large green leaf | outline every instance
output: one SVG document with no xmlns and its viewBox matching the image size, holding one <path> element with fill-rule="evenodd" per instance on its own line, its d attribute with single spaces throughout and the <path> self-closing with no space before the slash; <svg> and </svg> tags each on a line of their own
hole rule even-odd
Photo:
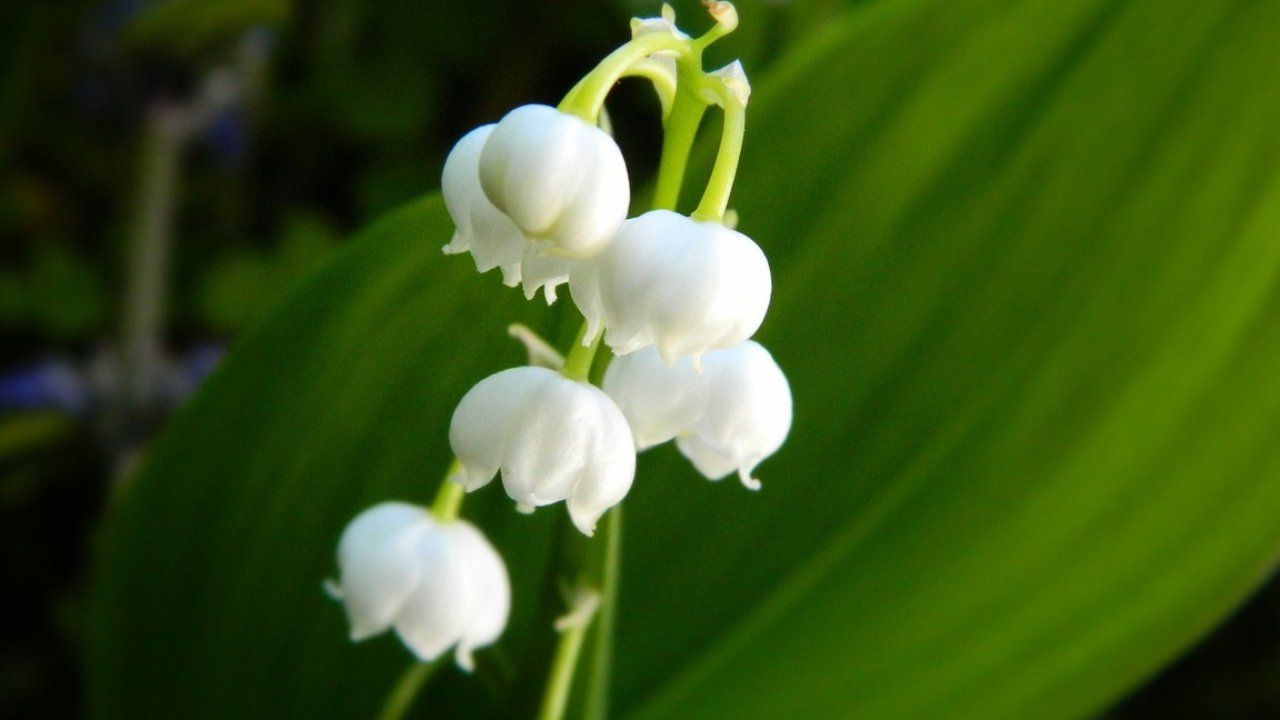
<svg viewBox="0 0 1280 720">
<path fill-rule="evenodd" d="M 1177 653 L 1230 609 L 1273 565 L 1280 539 L 1280 229 L 1280 64 L 1270 31 L 1280 23 L 1280 2 L 880 0 L 791 54 L 755 95 L 736 200 L 744 230 L 764 244 L 775 269 L 776 299 L 761 336 L 792 379 L 798 414 L 790 443 L 761 469 L 762 493 L 700 480 L 670 448 L 647 453 L 626 510 L 614 710 L 639 717 L 1075 717 L 1094 711 Z M 392 496 L 426 500 L 446 462 L 445 425 L 457 397 L 484 374 L 519 360 L 501 327 L 519 318 L 564 337 L 572 320 L 526 303 L 437 250 L 450 229 L 437 201 L 406 207 L 356 241 L 245 338 L 158 444 L 105 527 L 93 607 L 92 694 L 98 717 L 348 717 L 369 715 L 406 658 L 391 639 L 348 646 L 339 611 L 319 593 L 341 525 L 363 506 Z M 547 589 L 561 509 L 518 517 L 497 489 L 470 498 L 465 512 L 481 522 L 507 557 L 516 585 L 515 617 L 500 648 L 482 653 L 478 679 L 445 673 L 426 691 L 437 714 L 528 716 L 546 662 L 556 595 Z"/>
<path fill-rule="evenodd" d="M 766 243 L 782 288 L 763 337 L 793 376 L 798 409 L 793 440 L 769 467 L 760 501 L 709 512 L 704 502 L 638 493 L 631 514 L 671 512 L 668 550 L 636 548 L 626 576 L 657 598 L 687 598 L 689 587 L 729 588 L 711 604 L 696 602 L 671 616 L 621 610 L 623 636 L 649 639 L 634 666 L 621 653 L 620 683 L 632 703 L 667 681 L 649 667 L 677 667 L 676 678 L 642 716 L 807 717 L 842 708 L 863 717 L 1074 716 L 1096 708 L 1185 645 L 1259 580 L 1280 541 L 1280 449 L 1274 443 L 1280 396 L 1275 280 L 1280 264 L 1276 56 L 1267 31 L 1279 18 L 1277 3 L 1023 3 L 881 3 L 786 68 L 761 92 L 738 196 L 746 231 Z"/>
</svg>

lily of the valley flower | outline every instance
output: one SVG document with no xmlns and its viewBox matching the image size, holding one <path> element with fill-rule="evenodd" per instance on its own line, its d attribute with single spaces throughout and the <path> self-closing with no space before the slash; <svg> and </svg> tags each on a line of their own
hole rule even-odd
<svg viewBox="0 0 1280 720">
<path fill-rule="evenodd" d="M 337 551 L 340 580 L 329 591 L 345 605 L 352 641 L 360 641 L 393 628 L 402 641 L 421 661 L 431 661 L 456 645 L 456 664 L 469 671 L 473 668 L 472 650 L 494 643 L 505 627 L 510 609 L 510 582 L 500 555 L 480 532 L 464 520 L 441 522 L 423 508 L 400 502 L 384 502 L 360 513 L 344 530 Z"/>
<path fill-rule="evenodd" d="M 464 471 L 462 481 L 469 492 L 488 484 L 500 470 L 505 490 L 521 509 L 530 509 L 564 500 L 574 524 L 586 535 L 591 535 L 601 514 L 624 498 L 634 479 L 635 450 L 627 420 L 611 399 L 599 388 L 566 378 L 552 370 L 535 366 L 506 369 L 481 381 L 462 398 L 453 416 L 449 434 L 452 448 Z"/>
<path fill-rule="evenodd" d="M 624 222 L 612 243 L 595 259 L 573 266 L 569 283 L 573 299 L 590 324 L 584 343 L 591 340 L 603 327 L 605 343 L 621 356 L 652 345 L 669 366 L 684 356 L 697 356 L 709 350 L 733 346 L 749 338 L 757 330 L 767 310 L 771 293 L 771 276 L 767 260 L 758 246 L 748 237 L 717 222 L 702 222 L 668 210 L 655 210 Z"/>
<path fill-rule="evenodd" d="M 470 252 L 479 272 L 486 272 L 496 267 L 501 268 L 504 283 L 510 286 L 522 284 L 526 297 L 531 298 L 542 287 L 549 303 L 555 300 L 555 288 L 568 280 L 568 261 L 560 258 L 542 256 L 521 230 L 504 213 L 497 209 L 484 193 L 479 180 L 480 154 L 496 125 L 490 124 L 472 130 L 457 143 L 446 160 L 442 180 L 443 198 L 456 227 L 454 237 L 444 249 L 449 254 Z"/>
<path fill-rule="evenodd" d="M 633 431 L 638 449 L 642 450 L 674 438 L 681 452 L 709 479 L 719 479 L 736 470 L 744 486 L 759 490 L 760 482 L 751 476 L 756 466 L 782 446 L 792 422 L 792 398 L 788 382 L 769 352 L 757 343 L 749 340 L 731 348 L 711 351 L 703 355 L 701 373 L 686 359 L 669 368 L 652 348 L 613 360 L 603 380 L 603 389 L 617 402 Z"/>
<path fill-rule="evenodd" d="M 582 258 L 594 256 L 610 241 L 626 214 L 630 200 L 628 172 L 619 147 L 606 132 L 578 117 L 544 105 L 524 105 L 506 114 L 485 141 L 479 160 L 479 179 L 485 195 L 531 242 L 540 243 L 539 252 L 555 257 Z"/>
</svg>

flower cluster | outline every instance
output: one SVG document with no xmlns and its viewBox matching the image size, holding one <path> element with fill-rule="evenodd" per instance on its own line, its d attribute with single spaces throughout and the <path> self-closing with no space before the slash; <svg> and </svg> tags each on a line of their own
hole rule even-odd
<svg viewBox="0 0 1280 720">
<path fill-rule="evenodd" d="M 567 283 L 584 328 L 565 359 L 524 330 L 533 357 L 553 358 L 552 366 L 508 368 L 480 381 L 461 398 L 450 423 L 449 440 L 457 461 L 431 511 L 399 503 L 381 504 L 354 519 L 338 547 L 341 578 L 333 592 L 345 602 L 355 640 L 392 628 L 424 660 L 456 645 L 460 666 L 470 667 L 470 651 L 495 640 L 505 623 L 511 592 L 503 562 L 477 529 L 456 517 L 462 491 L 476 491 L 500 476 L 503 489 L 522 512 L 564 501 L 573 524 L 588 537 L 608 510 L 622 501 L 634 482 L 637 452 L 670 441 L 710 480 L 736 472 L 746 488 L 759 489 L 754 468 L 781 447 L 793 421 L 789 383 L 769 352 L 751 339 L 765 318 L 772 287 L 769 264 L 759 245 L 724 221 L 743 136 L 743 119 L 750 88 L 740 64 L 704 73 L 701 50 L 737 25 L 730 3 L 708 2 L 716 27 L 696 40 L 677 29 L 669 7 L 660 18 L 634 20 L 631 39 L 581 81 L 558 106 L 526 105 L 464 135 L 447 157 L 442 180 L 444 200 L 457 229 L 444 252 L 470 254 L 478 272 L 499 269 L 504 283 L 555 302 L 557 287 Z M 669 120 L 653 209 L 628 219 L 632 188 L 623 154 L 599 121 L 605 96 L 617 80 L 630 74 L 652 79 Z M 702 201 L 690 215 L 675 210 L 688 152 L 703 112 L 718 105 L 725 116 L 720 146 Z M 588 380 L 601 344 L 613 355 L 599 387 Z"/>
</svg>

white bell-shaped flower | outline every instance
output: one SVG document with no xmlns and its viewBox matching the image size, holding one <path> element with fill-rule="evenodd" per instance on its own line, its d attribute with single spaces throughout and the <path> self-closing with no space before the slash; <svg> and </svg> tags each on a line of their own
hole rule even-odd
<svg viewBox="0 0 1280 720">
<path fill-rule="evenodd" d="M 522 285 L 526 297 L 530 298 L 543 287 L 548 303 L 554 301 L 556 287 L 567 281 L 569 261 L 562 258 L 546 257 L 505 214 L 496 208 L 484 193 L 480 183 L 479 166 L 481 153 L 496 125 L 490 124 L 472 130 L 457 143 L 446 160 L 442 180 L 442 192 L 446 206 L 456 226 L 455 234 L 444 250 L 448 254 L 470 252 L 479 272 L 486 272 L 496 267 L 501 269 L 504 283 L 509 286 Z"/>
<path fill-rule="evenodd" d="M 697 356 L 709 350 L 733 346 L 752 336 L 764 318 L 772 292 L 769 265 L 761 249 L 750 238 L 717 222 L 703 222 L 666 210 L 655 210 L 625 221 L 613 241 L 595 259 L 575 265 L 569 280 L 572 297 L 590 325 L 584 342 L 591 341 L 603 326 L 605 343 L 622 356 L 653 344 L 668 366 L 683 356 Z"/>
<path fill-rule="evenodd" d="M 453 416 L 449 433 L 452 449 L 464 470 L 462 479 L 468 491 L 487 485 L 500 470 L 505 491 L 524 510 L 564 500 L 574 524 L 586 535 L 591 535 L 601 514 L 624 498 L 632 483 L 635 470 L 635 450 L 629 426 L 621 411 L 603 391 L 589 384 L 573 381 L 548 368 L 520 367 L 504 370 L 481 381 L 462 398 Z"/>
<path fill-rule="evenodd" d="M 424 508 L 400 502 L 386 502 L 364 511 L 348 524 L 339 541 L 337 560 L 341 578 L 328 590 L 343 603 L 350 623 L 350 638 L 357 642 L 393 628 L 407 647 L 422 661 L 431 661 L 455 645 L 457 665 L 467 670 L 473 669 L 472 650 L 494 643 L 506 626 L 510 607 L 510 583 L 502 558 L 478 529 L 463 520 L 440 522 Z"/>
<path fill-rule="evenodd" d="M 757 490 L 760 484 L 752 475 L 756 465 L 782 447 L 792 423 L 792 398 L 788 382 L 769 352 L 752 340 L 730 348 L 705 353 L 700 373 L 687 358 L 668 368 L 653 348 L 615 359 L 608 368 L 603 383 L 604 390 L 616 401 L 632 428 L 638 450 L 675 438 L 680 451 L 709 479 L 719 479 L 735 470 L 746 487 Z"/>
<path fill-rule="evenodd" d="M 698 372 L 687 357 L 668 368 L 653 347 L 612 359 L 600 387 L 615 401 L 631 428 L 637 451 L 642 451 L 673 439 L 679 435 L 692 432 L 692 428 L 705 412 L 707 391 L 706 373 Z"/>
<path fill-rule="evenodd" d="M 553 257 L 584 258 L 593 256 L 609 243 L 626 214 L 630 200 L 629 178 L 622 154 L 612 137 L 599 128 L 575 116 L 544 105 L 524 105 L 513 110 L 501 119 L 485 142 L 479 160 L 479 179 L 486 197 L 530 240 L 543 244 L 539 252 Z"/>
</svg>

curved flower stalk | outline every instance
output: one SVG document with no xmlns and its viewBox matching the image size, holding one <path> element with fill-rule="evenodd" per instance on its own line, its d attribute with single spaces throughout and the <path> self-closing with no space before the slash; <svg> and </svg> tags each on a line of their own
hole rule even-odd
<svg viewBox="0 0 1280 720">
<path fill-rule="evenodd" d="M 762 250 L 746 236 L 717 222 L 695 220 L 671 211 L 655 210 L 625 222 L 612 242 L 596 259 L 576 265 L 570 273 L 570 294 L 588 322 L 587 343 L 603 328 L 605 343 L 621 356 L 652 345 L 669 366 L 687 355 L 696 360 L 706 351 L 737 345 L 755 333 L 764 318 L 771 295 L 771 273 Z"/>
<path fill-rule="evenodd" d="M 639 450 L 674 439 L 679 449 L 706 478 L 717 480 L 736 470 L 744 486 L 754 490 L 761 485 L 752 475 L 756 466 L 779 449 L 789 433 L 793 411 L 789 383 L 769 352 L 752 340 L 731 348 L 707 352 L 701 373 L 686 359 L 669 368 L 652 348 L 616 359 L 606 373 L 602 388 L 615 400 L 629 421 Z"/>
<path fill-rule="evenodd" d="M 632 64 L 624 74 L 628 76 L 645 77 L 652 82 L 659 99 L 664 120 L 669 117 L 678 82 L 676 59 L 679 53 L 669 50 L 660 50 Z M 690 43 L 691 37 L 676 27 L 674 9 L 664 3 L 660 17 L 652 18 L 632 18 L 630 26 L 633 40 L 642 36 L 656 34 L 669 36 L 682 43 Z"/>
<path fill-rule="evenodd" d="M 350 623 L 351 640 L 361 641 L 393 628 L 405 645 L 422 661 L 432 661 L 454 646 L 457 665 L 469 672 L 474 666 L 472 651 L 493 643 L 506 627 L 510 605 L 510 582 L 501 557 L 479 530 L 464 520 L 440 521 L 423 508 L 400 502 L 385 502 L 362 512 L 344 529 L 336 555 L 341 579 L 329 588 L 332 595 L 343 602 Z"/>
<path fill-rule="evenodd" d="M 449 433 L 451 446 L 465 473 L 459 479 L 470 492 L 488 484 L 500 470 L 505 491 L 523 509 L 529 510 L 564 500 L 574 524 L 586 535 L 591 535 L 601 514 L 624 498 L 634 479 L 635 452 L 630 429 L 622 413 L 604 392 L 593 386 L 567 378 L 547 368 L 523 367 L 504 370 L 481 381 L 464 396 L 453 415 Z"/>
</svg>

